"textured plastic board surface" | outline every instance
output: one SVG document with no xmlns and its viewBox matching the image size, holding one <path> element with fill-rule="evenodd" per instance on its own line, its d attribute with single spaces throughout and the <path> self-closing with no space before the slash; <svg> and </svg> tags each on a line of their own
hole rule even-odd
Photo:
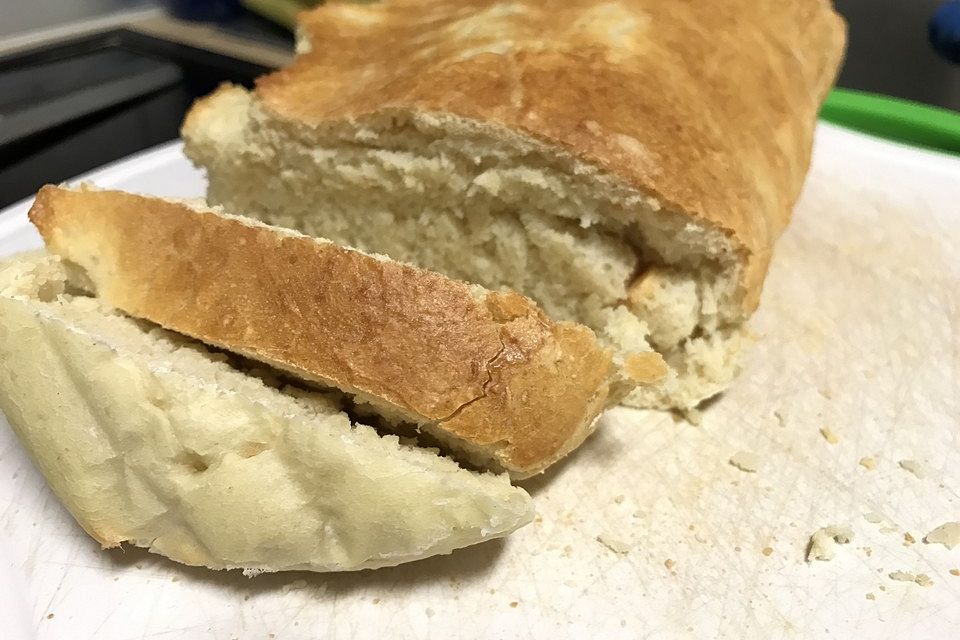
<svg viewBox="0 0 960 640">
<path fill-rule="evenodd" d="M 960 550 L 922 543 L 923 535 L 942 523 L 960 520 L 960 261 L 960 161 L 823 126 L 818 133 L 814 165 L 794 220 L 778 247 L 754 327 L 758 338 L 739 381 L 705 410 L 700 427 L 676 421 L 668 415 L 617 409 L 606 415 L 597 434 L 550 474 L 526 483 L 536 499 L 539 518 L 507 540 L 392 569 L 342 575 L 280 574 L 247 579 L 241 575 L 186 568 L 136 549 L 103 551 L 84 535 L 54 497 L 0 417 L 0 613 L 5 637 L 52 638 L 366 638 L 797 637 L 954 638 L 960 617 Z M 91 177 L 99 185 L 165 195 L 200 196 L 204 182 L 173 144 L 108 167 Z M 40 245 L 21 204 L 0 215 L 0 255 Z M 804 560 L 810 534 L 827 525 L 849 526 L 855 536 L 829 562 Z M 757 472 L 743 472 L 728 462 L 740 450 L 756 454 Z M 930 587 L 888 578 L 894 571 L 929 575 Z M 897 464 L 903 459 L 921 461 L 927 474 L 920 479 Z M 884 515 L 881 524 L 863 518 L 874 511 Z M 874 458 L 875 470 L 858 464 L 863 457 Z"/>
</svg>

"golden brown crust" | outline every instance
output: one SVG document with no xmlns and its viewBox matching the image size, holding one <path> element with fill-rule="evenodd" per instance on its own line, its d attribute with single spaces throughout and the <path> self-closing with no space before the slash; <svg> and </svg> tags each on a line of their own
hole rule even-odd
<svg viewBox="0 0 960 640">
<path fill-rule="evenodd" d="M 593 0 L 388 0 L 368 6 L 333 2 L 302 15 L 302 27 L 314 46 L 287 68 L 260 79 L 255 92 L 269 111 L 284 119 L 316 126 L 383 113 L 443 113 L 526 135 L 594 165 L 631 187 L 656 197 L 668 208 L 724 230 L 743 254 L 743 307 L 749 313 L 756 305 L 773 244 L 785 226 L 807 170 L 816 112 L 836 73 L 845 40 L 845 25 L 827 0 L 613 0 L 604 3 Z"/>
<path fill-rule="evenodd" d="M 497 463 L 519 477 L 540 471 L 585 438 L 605 403 L 611 360 L 587 328 L 570 323 L 553 323 L 528 299 L 513 293 L 474 294 L 470 286 L 430 272 L 237 218 L 193 209 L 185 204 L 113 191 L 74 191 L 48 186 L 41 190 L 29 215 L 52 251 L 85 269 L 99 296 L 122 310 L 177 331 L 352 393 L 361 392 L 420 423 L 436 421 L 453 436 L 489 448 Z"/>
</svg>

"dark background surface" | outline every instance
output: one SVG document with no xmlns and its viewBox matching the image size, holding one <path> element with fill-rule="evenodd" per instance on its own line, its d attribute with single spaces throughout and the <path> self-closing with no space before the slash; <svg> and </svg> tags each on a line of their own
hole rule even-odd
<svg viewBox="0 0 960 640">
<path fill-rule="evenodd" d="M 927 35 L 927 22 L 943 0 L 835 0 L 835 6 L 848 22 L 848 49 L 845 63 L 838 82 L 839 86 L 896 96 L 960 111 L 960 65 L 952 64 L 937 55 L 930 46 Z"/>
<path fill-rule="evenodd" d="M 270 69 L 220 54 L 120 29 L 0 60 L 0 208 L 34 194 L 43 184 L 61 182 L 108 163 L 178 137 L 182 118 L 195 99 L 211 92 L 223 81 L 251 86 L 254 78 Z"/>
</svg>

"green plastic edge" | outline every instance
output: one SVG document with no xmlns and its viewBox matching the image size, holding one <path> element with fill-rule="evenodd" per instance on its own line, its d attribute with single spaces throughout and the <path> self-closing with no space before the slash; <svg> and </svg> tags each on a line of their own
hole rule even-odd
<svg viewBox="0 0 960 640">
<path fill-rule="evenodd" d="M 960 113 L 911 101 L 859 91 L 844 89 L 833 89 L 821 109 L 820 116 L 825 121 L 890 140 L 953 154 L 960 155 Z"/>
</svg>

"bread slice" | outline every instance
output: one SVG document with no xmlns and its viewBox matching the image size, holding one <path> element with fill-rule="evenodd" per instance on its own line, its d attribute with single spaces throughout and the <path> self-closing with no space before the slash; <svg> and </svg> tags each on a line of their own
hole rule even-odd
<svg viewBox="0 0 960 640">
<path fill-rule="evenodd" d="M 294 374 L 298 377 L 346 392 L 394 423 L 413 423 L 474 463 L 521 478 L 538 473 L 578 445 L 591 431 L 608 398 L 612 360 L 589 329 L 567 322 L 553 323 L 530 300 L 511 292 L 491 292 L 429 272 L 199 205 L 110 191 L 48 187 L 42 188 L 29 214 L 51 250 L 82 270 L 80 281 L 108 303 L 132 315 Z"/>
<path fill-rule="evenodd" d="M 640 385 L 627 401 L 635 406 L 688 408 L 725 387 L 736 373 L 745 322 L 756 307 L 774 243 L 787 223 L 807 170 L 817 110 L 835 75 L 844 45 L 844 25 L 827 0 L 756 3 L 751 0 L 621 0 L 612 3 L 589 0 L 389 0 L 367 5 L 330 3 L 302 15 L 300 55 L 290 67 L 259 79 L 254 92 L 228 85 L 196 103 L 181 128 L 188 157 L 208 172 L 210 201 L 236 211 L 497 289 L 508 286 L 534 298 L 551 317 L 584 323 L 615 349 L 616 362 L 629 373 L 632 354 L 658 352 L 669 367 L 657 384 Z"/>
<path fill-rule="evenodd" d="M 351 423 L 334 396 L 272 386 L 225 363 L 225 358 L 186 338 L 119 314 L 100 300 L 74 294 L 59 258 L 36 254 L 0 264 L 0 408 L 60 499 L 86 531 L 106 548 L 129 542 L 186 564 L 257 572 L 294 569 L 336 571 L 396 565 L 505 535 L 532 520 L 530 497 L 502 476 L 470 472 L 428 450 L 401 444 L 396 436 L 380 437 L 371 427 Z"/>
</svg>

